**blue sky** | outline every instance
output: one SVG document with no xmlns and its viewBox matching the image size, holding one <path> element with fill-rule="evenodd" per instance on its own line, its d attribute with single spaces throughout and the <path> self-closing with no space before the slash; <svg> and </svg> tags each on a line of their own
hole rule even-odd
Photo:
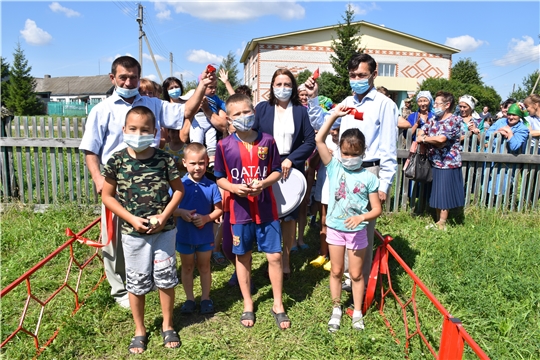
<svg viewBox="0 0 540 360">
<path fill-rule="evenodd" d="M 466 57 L 476 61 L 484 82 L 494 87 L 503 98 L 507 97 L 514 85 L 520 85 L 524 77 L 540 67 L 540 1 L 516 2 L 437 2 L 398 2 L 380 1 L 376 2 L 351 2 L 356 14 L 355 20 L 363 20 L 463 50 L 452 58 L 454 62 Z M 184 2 L 144 1 L 144 27 L 164 79 L 170 75 L 169 52 L 173 53 L 174 61 L 173 70 L 174 76 L 183 75 L 184 80 L 194 80 L 208 63 L 218 63 L 231 50 L 239 59 L 246 44 L 254 38 L 336 24 L 341 20 L 348 2 L 340 1 L 287 1 L 231 2 L 221 1 L 205 2 L 189 0 Z M 138 58 L 139 51 L 138 40 L 137 3 L 122 1 L 67 2 L 45 1 L 1 1 L 1 55 L 11 64 L 16 43 L 20 43 L 35 77 L 52 76 L 88 76 L 108 73 L 115 57 L 128 54 Z M 160 81 L 144 42 L 143 76 Z M 243 71 L 243 65 L 239 64 L 240 75 Z"/>
</svg>

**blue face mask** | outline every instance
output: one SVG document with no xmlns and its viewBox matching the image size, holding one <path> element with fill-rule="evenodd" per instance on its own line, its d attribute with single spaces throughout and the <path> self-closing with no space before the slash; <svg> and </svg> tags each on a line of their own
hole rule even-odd
<svg viewBox="0 0 540 360">
<path fill-rule="evenodd" d="M 350 84 L 351 88 L 354 92 L 355 93 L 361 95 L 367 92 L 370 88 L 369 79 L 365 79 L 361 80 L 350 80 Z"/>
<path fill-rule="evenodd" d="M 123 88 L 116 86 L 115 91 L 121 97 L 126 99 L 131 98 L 139 94 L 139 86 L 133 89 L 129 89 Z"/>
<path fill-rule="evenodd" d="M 444 113 L 445 111 L 442 109 L 435 107 L 432 109 L 432 113 L 437 117 L 441 117 Z"/>
<path fill-rule="evenodd" d="M 173 88 L 175 89 L 168 90 L 168 95 L 169 93 L 170 98 L 177 99 L 181 96 L 181 92 L 180 88 Z"/>
<path fill-rule="evenodd" d="M 255 114 L 249 114 L 251 115 L 241 116 L 236 119 L 232 119 L 232 124 L 236 130 L 244 132 L 251 130 L 253 126 L 255 119 Z"/>
</svg>

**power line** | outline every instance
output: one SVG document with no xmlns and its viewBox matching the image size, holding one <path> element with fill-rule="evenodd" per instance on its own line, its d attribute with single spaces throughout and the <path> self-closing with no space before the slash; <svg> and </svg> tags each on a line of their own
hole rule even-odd
<svg viewBox="0 0 540 360">
<path fill-rule="evenodd" d="M 519 67 L 515 68 L 514 69 L 507 72 L 501 75 L 497 76 L 493 78 L 490 78 L 489 81 L 491 81 L 504 76 L 510 73 L 526 66 L 535 61 L 537 60 L 535 59 Z"/>
<path fill-rule="evenodd" d="M 123 13 L 127 16 L 133 18 L 131 19 L 136 19 L 137 17 L 137 8 L 131 6 L 135 6 L 131 3 L 128 3 L 119 1 L 115 1 L 113 0 L 113 2 L 120 10 Z"/>
</svg>

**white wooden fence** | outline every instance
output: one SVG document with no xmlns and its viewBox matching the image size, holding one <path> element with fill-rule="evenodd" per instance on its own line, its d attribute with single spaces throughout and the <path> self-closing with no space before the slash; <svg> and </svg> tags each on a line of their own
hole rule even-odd
<svg viewBox="0 0 540 360">
<path fill-rule="evenodd" d="M 84 162 L 84 155 L 78 148 L 85 126 L 85 118 L 15 117 L 13 120 L 3 125 L 0 141 L 0 187 L 2 204 L 17 201 L 24 203 L 47 204 L 65 201 L 90 204 L 98 204 L 99 198 Z M 488 139 L 488 148 L 483 147 L 485 137 L 473 135 L 466 138 L 462 154 L 466 204 L 515 211 L 521 211 L 539 208 L 540 182 L 540 156 L 538 152 L 539 138 L 529 137 L 525 154 L 516 155 L 508 154 L 505 150 L 501 155 L 492 151 L 492 143 L 496 138 L 499 144 L 502 140 L 500 136 Z M 410 181 L 404 177 L 402 169 L 404 161 L 408 157 L 412 134 L 408 132 L 405 140 L 401 135 L 398 147 L 398 168 L 391 193 L 386 203 L 386 211 L 395 211 L 406 210 L 412 207 L 421 211 L 426 209 L 429 192 L 422 189 L 430 187 L 423 184 L 417 184 L 413 187 Z M 489 179 L 499 172 L 499 186 L 503 187 L 506 175 L 510 179 L 503 192 L 498 195 L 494 194 L 496 180 L 488 190 Z"/>
</svg>

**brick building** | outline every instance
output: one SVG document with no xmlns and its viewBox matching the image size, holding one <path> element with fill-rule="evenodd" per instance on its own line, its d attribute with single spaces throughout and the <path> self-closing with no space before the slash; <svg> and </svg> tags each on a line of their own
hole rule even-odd
<svg viewBox="0 0 540 360">
<path fill-rule="evenodd" d="M 364 21 L 352 23 L 360 25 L 361 47 L 365 47 L 365 52 L 374 57 L 378 64 L 378 76 L 375 81 L 375 86 L 383 86 L 390 90 L 393 100 L 398 104 L 410 94 L 414 93 L 423 80 L 430 77 L 449 78 L 452 65 L 452 55 L 460 51 L 459 50 L 418 37 Z M 336 29 L 339 25 L 329 26 L 252 39 L 246 46 L 240 60 L 244 65 L 244 82 L 253 89 L 255 103 L 268 99 L 271 77 L 278 68 L 286 67 L 295 75 L 305 70 L 313 71 L 319 67 L 321 72 L 334 72 L 329 60 L 332 53 L 331 46 L 332 38 L 337 38 Z"/>
</svg>

